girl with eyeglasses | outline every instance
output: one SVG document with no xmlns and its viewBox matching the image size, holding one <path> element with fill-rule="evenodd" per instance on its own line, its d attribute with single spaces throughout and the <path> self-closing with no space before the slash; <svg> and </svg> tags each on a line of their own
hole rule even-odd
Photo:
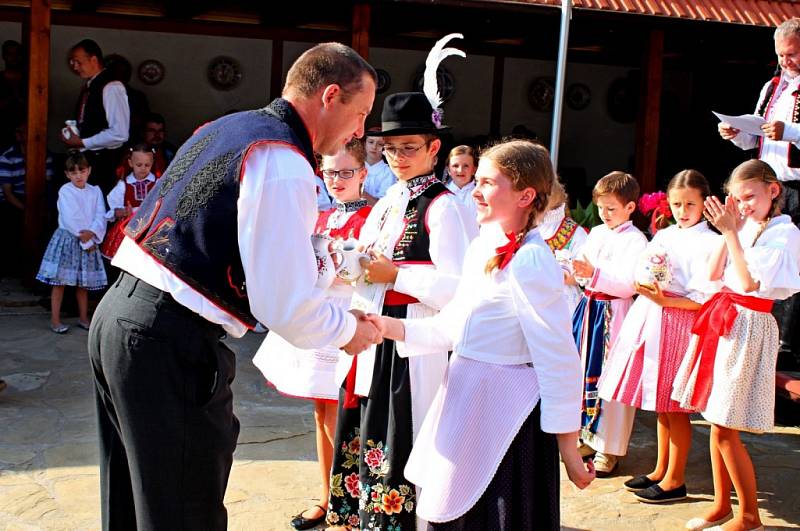
<svg viewBox="0 0 800 531">
<path fill-rule="evenodd" d="M 337 373 L 346 373 L 355 358 L 346 355 L 333 345 L 317 350 L 302 350 L 293 346 L 276 334 L 270 332 L 254 361 L 272 386 L 285 395 L 313 400 L 316 431 L 317 454 L 322 480 L 320 503 L 296 515 L 291 521 L 292 527 L 299 530 L 315 528 L 325 519 L 330 488 L 329 482 L 333 452 L 333 438 L 336 426 L 338 390 Z M 334 199 L 334 207 L 319 214 L 314 233 L 337 239 L 357 238 L 371 210 L 361 195 L 366 175 L 364 142 L 353 138 L 336 156 L 322 156 L 320 172 L 328 192 Z M 349 283 L 337 278 L 327 292 L 328 299 L 347 310 L 354 289 Z"/>
</svg>

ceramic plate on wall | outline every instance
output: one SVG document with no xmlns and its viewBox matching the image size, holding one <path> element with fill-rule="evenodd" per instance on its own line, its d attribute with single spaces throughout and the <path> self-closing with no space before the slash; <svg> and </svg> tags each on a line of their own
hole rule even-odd
<svg viewBox="0 0 800 531">
<path fill-rule="evenodd" d="M 155 85 L 161 82 L 165 75 L 165 67 L 160 61 L 153 59 L 147 59 L 149 60 L 142 61 L 139 66 L 137 72 L 138 77 L 141 82 L 147 85 Z"/>
<path fill-rule="evenodd" d="M 226 56 L 217 56 L 209 63 L 207 72 L 209 81 L 215 89 L 226 91 L 237 87 L 241 82 L 243 76 L 240 64 L 236 59 Z"/>
</svg>

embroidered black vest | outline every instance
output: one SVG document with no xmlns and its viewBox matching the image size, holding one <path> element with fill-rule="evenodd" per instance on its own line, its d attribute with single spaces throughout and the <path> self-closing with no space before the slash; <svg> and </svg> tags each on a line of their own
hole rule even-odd
<svg viewBox="0 0 800 531">
<path fill-rule="evenodd" d="M 282 99 L 277 99 L 264 109 L 242 112 L 223 117 L 200 128 L 179 150 L 164 174 L 131 219 L 125 231 L 144 251 L 217 306 L 249 327 L 253 327 L 257 322 L 251 313 L 238 246 L 237 225 L 237 203 L 244 162 L 250 148 L 256 144 L 276 143 L 290 146 L 303 155 L 314 169 L 316 164 L 310 138 L 304 124 L 289 103 Z M 250 179 L 265 178 L 260 175 L 246 175 Z"/>
<path fill-rule="evenodd" d="M 395 246 L 392 260 L 396 263 L 420 263 L 431 264 L 429 231 L 426 222 L 428 209 L 435 199 L 442 195 L 451 193 L 441 181 L 431 176 L 415 177 L 408 183 L 412 189 L 412 196 L 408 203 L 405 214 L 405 229 L 403 235 Z M 418 179 L 422 181 L 417 187 L 413 186 Z"/>
<path fill-rule="evenodd" d="M 775 102 L 773 100 L 781 78 L 776 75 L 770 82 L 763 98 L 758 104 L 757 113 L 761 117 L 766 119 L 769 110 Z M 792 142 L 788 143 L 787 165 L 792 168 L 796 168 L 800 167 L 800 149 Z M 800 123 L 800 89 L 796 89 L 792 94 L 794 97 L 794 105 L 792 113 L 791 123 Z M 763 147 L 764 137 L 759 135 L 759 145 L 758 152 L 760 158 Z"/>
<path fill-rule="evenodd" d="M 78 122 L 79 133 L 82 138 L 87 138 L 95 135 L 105 129 L 109 127 L 106 117 L 105 109 L 103 103 L 103 90 L 106 85 L 113 80 L 108 70 L 103 70 L 94 77 L 86 90 L 87 92 L 86 100 L 83 111 L 83 120 Z M 83 92 L 78 100 L 75 115 L 76 119 L 80 119 L 81 104 L 83 97 Z"/>
</svg>

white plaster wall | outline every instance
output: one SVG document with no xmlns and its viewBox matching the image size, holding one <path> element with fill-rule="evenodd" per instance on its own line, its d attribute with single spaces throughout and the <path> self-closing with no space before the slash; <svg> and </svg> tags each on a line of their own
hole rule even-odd
<svg viewBox="0 0 800 531">
<path fill-rule="evenodd" d="M 591 102 L 587 108 L 577 111 L 564 106 L 559 152 L 559 167 L 581 167 L 585 169 L 588 183 L 592 183 L 611 170 L 628 168 L 635 146 L 635 123 L 621 124 L 612 120 L 606 110 L 606 99 L 609 86 L 616 78 L 626 76 L 630 69 L 612 66 L 572 63 L 567 68 L 567 86 L 572 83 L 582 83 L 588 86 L 591 92 Z M 523 124 L 536 133 L 548 148 L 551 143 L 552 112 L 538 112 L 529 105 L 527 93 L 533 80 L 541 76 L 555 77 L 555 62 L 510 58 L 505 61 L 505 68 L 501 130 L 502 134 L 508 134 L 515 125 Z"/>
<path fill-rule="evenodd" d="M 179 143 L 186 139 L 197 126 L 232 109 L 244 110 L 263 106 L 267 103 L 270 73 L 271 41 L 228 37 L 186 35 L 153 32 L 112 30 L 66 26 L 54 26 L 52 30 L 50 88 L 49 144 L 51 149 L 63 151 L 62 145 L 57 139 L 64 120 L 71 118 L 80 89 L 81 80 L 68 69 L 66 57 L 71 46 L 84 38 L 95 39 L 105 54 L 118 53 L 130 60 L 134 70 L 131 86 L 144 92 L 147 96 L 151 109 L 166 116 L 169 140 Z M 211 59 L 220 55 L 231 56 L 240 62 L 243 74 L 242 83 L 231 91 L 218 91 L 211 86 L 207 79 L 207 66 Z M 165 76 L 162 82 L 153 86 L 143 85 L 136 76 L 136 68 L 144 59 L 156 59 L 165 65 Z"/>
<path fill-rule="evenodd" d="M 71 118 L 81 82 L 66 66 L 66 56 L 70 47 L 83 38 L 94 38 L 106 54 L 119 53 L 128 58 L 135 69 L 142 60 L 153 58 L 165 64 L 165 80 L 154 86 L 145 86 L 134 76 L 130 85 L 146 93 L 152 109 L 166 115 L 170 140 L 179 143 L 189 136 L 196 126 L 231 109 L 248 109 L 263 106 L 269 99 L 271 41 L 265 40 L 54 26 L 52 31 L 50 94 L 49 145 L 52 150 L 63 151 L 57 135 L 65 119 Z M 585 167 L 588 184 L 612 169 L 626 168 L 634 152 L 636 125 L 615 123 L 606 112 L 606 92 L 612 80 L 627 75 L 628 68 L 574 63 L 568 66 L 567 83 L 580 82 L 589 86 L 592 93 L 591 105 L 582 111 L 574 111 L 565 106 L 560 149 L 560 167 Z M 452 126 L 455 140 L 489 133 L 493 61 L 493 57 L 472 55 L 465 60 L 457 57 L 448 58 L 444 65 L 455 77 L 457 91 L 445 107 L 445 123 Z M 555 62 L 506 58 L 501 119 L 501 134 L 508 135 L 515 124 L 523 124 L 535 131 L 549 147 L 552 114 L 534 111 L 527 102 L 528 87 L 537 76 L 555 76 Z M 378 124 L 384 97 L 388 93 L 412 90 L 412 81 L 417 70 L 424 63 L 426 51 L 370 48 L 370 61 L 375 67 L 387 70 L 393 80 L 388 92 L 377 96 L 368 124 Z M 209 61 L 217 55 L 230 55 L 241 63 L 244 75 L 243 84 L 231 91 L 216 91 L 206 80 L 206 69 Z M 301 53 L 310 47 L 310 43 L 284 42 L 283 80 L 288 68 Z M 20 39 L 20 23 L 0 22 L 0 36 Z"/>
<path fill-rule="evenodd" d="M 0 21 L 0 44 L 6 40 L 16 40 L 17 42 L 21 42 L 21 24 L 14 22 Z"/>
</svg>

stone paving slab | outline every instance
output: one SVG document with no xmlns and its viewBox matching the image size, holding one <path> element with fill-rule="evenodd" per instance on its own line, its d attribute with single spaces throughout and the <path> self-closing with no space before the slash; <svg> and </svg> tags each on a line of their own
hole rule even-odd
<svg viewBox="0 0 800 531">
<path fill-rule="evenodd" d="M 18 531 L 41 530 L 99 530 L 99 497 L 97 453 L 92 386 L 85 347 L 87 332 L 74 328 L 62 337 L 49 332 L 47 312 L 34 311 L 0 315 L 0 376 L 9 381 L 9 387 L 0 397 L 0 529 Z M 315 503 L 319 486 L 318 467 L 315 461 L 313 413 L 311 403 L 282 397 L 265 385 L 250 360 L 263 336 L 249 335 L 243 339 L 228 342 L 238 357 L 238 375 L 234 386 L 235 408 L 242 427 L 226 499 L 232 530 L 287 530 L 290 516 Z M 562 522 L 564 529 L 591 530 L 641 529 L 652 530 L 682 529 L 686 520 L 701 513 L 709 504 L 713 494 L 708 456 L 709 427 L 699 417 L 694 422 L 694 442 L 688 468 L 689 502 L 660 507 L 639 503 L 621 485 L 633 475 L 648 472 L 655 461 L 655 415 L 639 414 L 629 455 L 622 463 L 619 476 L 594 482 L 586 491 L 578 491 L 566 480 L 562 480 Z M 769 529 L 800 528 L 800 428 L 779 426 L 774 433 L 761 436 L 744 435 L 757 469 L 762 516 Z"/>
</svg>

